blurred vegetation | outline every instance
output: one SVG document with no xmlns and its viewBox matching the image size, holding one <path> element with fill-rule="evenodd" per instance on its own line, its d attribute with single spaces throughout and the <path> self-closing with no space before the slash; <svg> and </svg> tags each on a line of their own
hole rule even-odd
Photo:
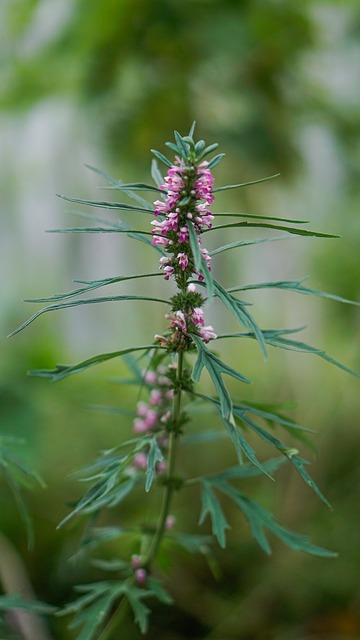
<svg viewBox="0 0 360 640">
<path fill-rule="evenodd" d="M 249 250 L 243 256 L 228 254 L 228 266 L 215 265 L 229 283 L 311 274 L 314 287 L 359 300 L 360 105 L 360 12 L 357 0 L 307 0 L 298 4 L 277 0 L 101 0 L 66 0 L 56 3 L 39 0 L 2 0 L 0 11 L 0 132 L 5 142 L 0 157 L 3 206 L 1 250 L 5 260 L 1 322 L 3 337 L 28 313 L 17 299 L 70 287 L 70 278 L 107 276 L 150 259 L 109 240 L 40 237 L 46 217 L 64 207 L 52 197 L 55 190 L 87 197 L 97 183 L 92 175 L 85 183 L 77 164 L 85 160 L 125 179 L 148 178 L 149 147 L 159 148 L 175 128 L 184 133 L 195 118 L 199 137 L 218 142 L 227 155 L 216 175 L 217 183 L 253 179 L 281 171 L 281 179 L 222 199 L 221 208 L 311 218 L 313 228 L 342 234 L 342 240 L 271 244 Z M 249 489 L 274 508 L 282 523 L 309 535 L 318 543 L 340 551 L 338 560 L 326 561 L 292 553 L 275 544 L 270 559 L 257 549 L 242 521 L 228 513 L 233 526 L 227 551 L 214 551 L 220 574 L 216 581 L 203 559 L 178 555 L 169 569 L 168 585 L 177 602 L 175 609 L 158 608 L 148 638 L 222 640 L 343 640 L 360 637 L 359 576 L 359 391 L 358 382 L 305 356 L 272 354 L 267 366 L 250 350 L 242 355 L 248 374 L 258 381 L 248 393 L 251 400 L 293 401 L 292 417 L 320 432 L 314 439 L 319 452 L 311 471 L 335 509 L 332 513 L 314 499 L 287 468 L 282 470 L 276 485 L 249 483 Z M 134 399 L 107 378 L 124 373 L 122 363 L 53 386 L 25 376 L 26 370 L 74 360 L 99 351 L 99 342 L 112 349 L 137 332 L 158 332 L 152 312 L 145 316 L 135 308 L 132 328 L 123 312 L 90 310 L 69 318 L 43 320 L 9 343 L 3 342 L 0 369 L 1 433 L 23 437 L 27 444 L 16 451 L 46 479 L 47 487 L 24 493 L 33 515 L 35 547 L 27 550 L 26 535 L 5 479 L 1 477 L 1 529 L 23 556 L 38 599 L 60 605 L 72 597 L 72 585 L 99 576 L 84 560 L 68 561 L 76 552 L 81 528 L 69 527 L 56 531 L 57 524 L 81 490 L 70 472 L 129 434 L 130 420 L 86 410 L 89 404 L 124 404 L 131 409 Z M 347 305 L 265 295 L 262 325 L 309 324 L 310 342 L 359 370 L 359 309 Z M 186 502 L 179 505 L 179 526 L 195 532 L 197 516 Z M 201 456 L 186 451 L 185 467 L 214 460 L 214 450 L 205 448 Z M 70 639 L 64 620 L 51 622 L 56 640 Z M 216 447 L 218 467 L 232 458 L 231 447 Z M 139 637 L 131 625 L 123 633 L 128 640 Z M 130 514 L 141 513 L 141 504 L 127 505 Z M 119 552 L 119 546 L 109 544 L 108 555 Z"/>
</svg>

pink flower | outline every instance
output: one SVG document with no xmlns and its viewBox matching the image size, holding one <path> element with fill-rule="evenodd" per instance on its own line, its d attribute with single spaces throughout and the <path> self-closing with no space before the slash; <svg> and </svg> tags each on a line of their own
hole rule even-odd
<svg viewBox="0 0 360 640">
<path fill-rule="evenodd" d="M 216 337 L 218 336 L 214 333 L 213 328 L 210 324 L 209 326 L 200 327 L 199 329 L 199 333 L 202 338 L 206 343 L 210 341 L 209 340 L 218 338 Z"/>
<path fill-rule="evenodd" d="M 204 317 L 203 310 L 199 307 L 195 307 L 193 311 L 192 318 L 195 325 L 204 325 Z"/>
<path fill-rule="evenodd" d="M 178 253 L 177 257 L 179 264 L 181 267 L 182 271 L 185 271 L 186 268 L 189 260 L 187 254 L 183 253 Z"/>
<path fill-rule="evenodd" d="M 161 403 L 162 398 L 162 394 L 160 390 L 158 389 L 153 389 L 150 394 L 150 403 L 155 406 Z"/>
<path fill-rule="evenodd" d="M 136 433 L 145 433 L 148 429 L 148 428 L 144 420 L 140 418 L 135 418 L 133 422 L 133 431 Z"/>
<path fill-rule="evenodd" d="M 166 519 L 165 524 L 165 529 L 167 530 L 171 530 L 174 526 L 176 522 L 176 519 L 174 515 L 169 514 Z"/>
<path fill-rule="evenodd" d="M 139 469 L 146 470 L 147 468 L 148 458 L 146 454 L 142 452 L 136 454 L 133 459 L 133 465 L 134 467 Z"/>
<path fill-rule="evenodd" d="M 147 578 L 147 574 L 146 570 L 142 568 L 139 568 L 135 570 L 135 576 L 136 582 L 140 585 L 144 585 L 146 582 Z"/>
<path fill-rule="evenodd" d="M 181 243 L 188 243 L 189 241 L 189 234 L 187 226 L 181 226 L 178 235 L 178 242 Z"/>
</svg>

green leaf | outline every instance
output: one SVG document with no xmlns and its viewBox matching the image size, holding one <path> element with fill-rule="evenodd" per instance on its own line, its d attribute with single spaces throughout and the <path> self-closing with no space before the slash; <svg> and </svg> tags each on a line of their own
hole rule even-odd
<svg viewBox="0 0 360 640">
<path fill-rule="evenodd" d="M 106 201 L 94 201 L 73 197 L 66 196 L 59 194 L 55 194 L 59 197 L 66 201 L 87 205 L 99 208 L 129 211 L 134 211 L 153 215 L 154 208 L 148 203 L 148 207 L 142 207 L 133 205 L 126 203 L 118 203 Z"/>
<path fill-rule="evenodd" d="M 263 243 L 276 241 L 281 240 L 289 240 L 288 236 L 277 236 L 279 237 L 268 238 L 264 238 L 249 240 L 242 240 L 227 244 L 219 247 L 209 252 L 210 256 L 212 257 L 220 253 L 236 248 L 243 246 L 249 246 Z M 235 288 L 227 289 L 228 292 L 233 291 L 237 289 Z"/>
<path fill-rule="evenodd" d="M 221 299 L 223 303 L 233 314 L 241 324 L 247 328 L 252 330 L 266 359 L 267 355 L 264 336 L 263 333 L 257 325 L 250 314 L 246 311 L 245 307 L 247 304 L 231 295 L 218 281 L 214 280 L 215 291 L 215 295 Z"/>
<path fill-rule="evenodd" d="M 204 477 L 216 482 L 226 480 L 235 480 L 259 476 L 263 473 L 263 470 L 255 466 L 251 463 L 242 463 L 244 464 L 234 466 L 227 468 L 220 472 L 209 474 Z M 287 461 L 283 456 L 268 460 L 262 465 L 268 474 L 272 474 Z"/>
<path fill-rule="evenodd" d="M 212 536 L 208 536 L 193 534 L 174 533 L 176 532 L 171 533 L 171 537 L 176 543 L 182 547 L 189 553 L 201 553 L 203 548 L 213 543 L 213 539 Z"/>
<path fill-rule="evenodd" d="M 245 221 L 247 222 L 231 223 L 214 226 L 212 228 L 203 230 L 203 233 L 206 233 L 221 229 L 230 228 L 266 228 L 280 230 L 292 234 L 299 236 L 317 237 L 328 238 L 338 238 L 338 235 L 322 233 L 304 229 L 292 227 L 288 227 L 281 225 L 276 225 L 268 223 L 255 223 Z"/>
<path fill-rule="evenodd" d="M 57 609 L 57 607 L 42 602 L 36 601 L 31 600 L 31 601 L 24 600 L 21 595 L 16 593 L 17 594 L 1 595 L 0 598 L 0 610 L 5 612 L 11 609 L 19 609 L 39 614 L 53 614 Z"/>
<path fill-rule="evenodd" d="M 208 169 L 212 169 L 219 164 L 224 157 L 225 155 L 225 153 L 221 153 L 217 155 L 210 161 L 209 160 Z"/>
<path fill-rule="evenodd" d="M 213 193 L 230 189 L 239 188 L 253 185 L 273 179 L 279 176 L 280 174 L 281 173 L 277 173 L 277 174 L 253 181 L 248 182 L 244 183 L 240 183 L 231 185 L 227 185 L 213 189 L 212 191 Z"/>
<path fill-rule="evenodd" d="M 149 491 L 156 476 L 156 464 L 164 459 L 163 455 L 155 437 L 152 437 L 149 441 L 150 448 L 149 448 L 147 464 L 145 489 L 147 493 Z"/>
<path fill-rule="evenodd" d="M 174 601 L 172 597 L 166 590 L 163 586 L 160 581 L 152 576 L 149 576 L 146 585 L 148 590 L 161 602 L 168 605 L 172 605 Z"/>
<path fill-rule="evenodd" d="M 85 163 L 85 166 L 89 169 L 107 180 L 110 184 L 116 188 L 120 187 L 124 184 L 120 180 L 116 180 L 106 173 L 105 172 Z M 126 190 L 125 192 L 127 196 L 128 196 L 135 201 L 146 208 L 149 207 L 149 203 L 143 198 L 136 193 L 135 193 L 130 190 Z"/>
<path fill-rule="evenodd" d="M 272 346 L 288 350 L 310 353 L 319 357 L 327 361 L 337 367 L 356 377 L 360 377 L 360 373 L 353 370 L 326 354 L 323 350 L 309 346 L 305 343 L 284 338 L 283 336 L 290 333 L 295 333 L 303 329 L 303 327 L 291 330 L 261 330 L 266 343 Z M 237 337 L 246 337 L 256 339 L 255 333 L 251 332 L 239 333 L 218 335 L 217 339 Z"/>
<path fill-rule="evenodd" d="M 90 367 L 135 351 L 140 351 L 145 350 L 162 348 L 157 345 L 147 345 L 139 347 L 132 347 L 113 352 L 97 355 L 73 365 L 57 365 L 55 369 L 51 370 L 34 370 L 29 372 L 30 375 L 41 377 L 51 378 L 52 381 L 56 381 L 78 372 L 82 371 Z"/>
<path fill-rule="evenodd" d="M 169 167 L 172 167 L 172 163 L 161 153 L 156 150 L 152 149 L 151 150 L 151 151 L 155 157 Z"/>
<path fill-rule="evenodd" d="M 118 183 L 114 185 L 103 188 L 111 190 L 130 191 L 152 191 L 160 193 L 164 191 L 153 185 L 147 185 L 149 184 L 138 182 L 140 183 Z"/>
<path fill-rule="evenodd" d="M 204 149 L 204 151 L 198 156 L 197 160 L 199 161 L 203 160 L 204 157 L 210 153 L 211 153 L 217 149 L 219 145 L 217 144 L 219 143 L 213 143 Z M 213 191 L 215 191 L 214 189 Z"/>
<path fill-rule="evenodd" d="M 39 303 L 50 302 L 58 300 L 66 299 L 80 295 L 89 291 L 120 282 L 136 279 L 151 277 L 157 277 L 163 275 L 157 271 L 154 273 L 140 274 L 124 276 L 120 276 L 91 281 L 77 280 L 73 281 L 82 284 L 86 285 L 66 293 L 53 294 L 52 296 L 24 300 L 24 302 Z"/>
<path fill-rule="evenodd" d="M 188 143 L 184 142 L 182 136 L 176 131 L 174 131 L 174 135 L 175 137 L 176 143 L 186 161 L 188 158 L 190 148 L 189 147 Z"/>
<path fill-rule="evenodd" d="M 216 212 L 215 217 L 235 217 L 256 219 L 277 221 L 295 224 L 308 224 L 309 220 L 297 219 L 292 219 L 255 214 L 243 213 L 221 212 Z"/>
<path fill-rule="evenodd" d="M 132 586 L 128 585 L 125 593 L 134 614 L 135 620 L 143 634 L 148 630 L 148 621 L 150 613 L 150 609 L 141 601 L 149 595 L 149 591 Z"/>
<path fill-rule="evenodd" d="M 154 181 L 158 186 L 159 187 L 163 185 L 164 183 L 164 179 L 158 167 L 158 165 L 155 159 L 152 160 L 151 169 L 151 174 Z"/>
<path fill-rule="evenodd" d="M 103 625 L 106 618 L 115 602 L 123 595 L 128 595 L 127 587 L 125 583 L 117 581 L 106 581 L 89 584 L 76 586 L 76 590 L 85 594 L 62 609 L 57 615 L 62 616 L 72 614 L 76 614 L 69 626 L 72 630 L 82 626 L 81 631 L 76 640 L 95 640 L 98 636 L 99 628 Z M 148 592 L 144 591 L 144 595 Z"/>
<path fill-rule="evenodd" d="M 306 287 L 302 286 L 302 282 L 307 279 L 306 277 L 291 281 L 283 281 L 267 282 L 255 284 L 243 285 L 226 289 L 230 292 L 261 289 L 274 288 L 286 290 L 307 295 L 313 295 L 333 300 L 339 302 L 360 306 L 359 302 L 354 301 L 332 294 Z"/>
<path fill-rule="evenodd" d="M 336 557 L 336 553 L 315 545 L 311 543 L 308 537 L 296 533 L 278 524 L 271 512 L 260 505 L 255 501 L 224 482 L 218 482 L 215 486 L 230 497 L 243 513 L 249 524 L 254 538 L 265 552 L 271 554 L 271 549 L 269 543 L 266 537 L 264 529 L 267 529 L 293 550 L 308 552 L 310 554 L 322 557 Z"/>
<path fill-rule="evenodd" d="M 221 547 L 225 548 L 226 544 L 225 533 L 226 529 L 229 529 L 230 527 L 224 515 L 220 505 L 216 497 L 211 488 L 211 486 L 206 480 L 202 480 L 202 491 L 201 495 L 202 505 L 199 520 L 199 524 L 202 524 L 208 514 L 210 516 L 212 525 L 212 532 L 216 537 Z"/>
<path fill-rule="evenodd" d="M 210 271 L 209 270 L 205 259 L 202 254 L 200 250 L 198 239 L 194 226 L 192 222 L 188 221 L 187 225 L 189 233 L 189 241 L 194 261 L 195 269 L 203 275 L 205 283 L 207 290 L 207 294 L 210 300 L 214 293 L 214 281 Z"/>
<path fill-rule="evenodd" d="M 262 439 L 282 453 L 288 459 L 308 485 L 325 504 L 330 507 L 330 504 L 305 469 L 303 466 L 310 463 L 302 459 L 297 455 L 297 451 L 289 447 L 277 438 L 251 420 L 242 408 L 234 405 L 233 410 L 235 417 L 239 419 L 253 431 Z"/>
<path fill-rule="evenodd" d="M 70 227 L 66 228 L 53 229 L 47 230 L 47 233 L 125 233 L 134 237 L 143 236 L 152 236 L 152 232 L 143 231 L 135 229 L 127 228 L 116 228 L 94 227 Z"/>
<path fill-rule="evenodd" d="M 153 298 L 145 296 L 125 295 L 120 295 L 118 296 L 102 297 L 96 298 L 82 299 L 69 302 L 64 302 L 44 307 L 37 312 L 11 333 L 8 337 L 14 336 L 25 328 L 41 315 L 45 313 L 71 308 L 83 305 L 103 303 L 106 302 L 116 302 L 133 300 L 144 301 L 160 302 L 164 304 L 170 304 L 168 300 L 157 298 Z"/>
<path fill-rule="evenodd" d="M 221 415 L 233 425 L 232 404 L 231 397 L 222 379 L 222 374 L 227 374 L 245 383 L 250 383 L 251 381 L 235 370 L 221 361 L 217 356 L 208 350 L 200 337 L 195 334 L 190 334 L 197 347 L 198 356 L 193 369 L 192 378 L 194 382 L 198 382 L 200 378 L 203 367 L 207 369 L 212 380 L 220 400 Z"/>
</svg>

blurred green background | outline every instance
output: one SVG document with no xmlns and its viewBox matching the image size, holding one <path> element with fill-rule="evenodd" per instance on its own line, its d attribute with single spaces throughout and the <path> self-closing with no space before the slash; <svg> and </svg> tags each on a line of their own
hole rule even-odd
<svg viewBox="0 0 360 640">
<path fill-rule="evenodd" d="M 82 490 L 69 473 L 131 433 L 131 420 L 87 410 L 90 403 L 133 406 L 137 395 L 108 380 L 126 370 L 120 361 L 55 385 L 25 376 L 27 370 L 67 362 L 150 339 L 165 326 L 153 307 L 102 305 L 46 315 L 10 341 L 4 337 L 37 308 L 19 300 L 71 289 L 73 279 L 95 279 L 157 268 L 157 254 L 123 237 L 44 234 L 45 229 L 79 225 L 79 220 L 55 193 L 98 199 L 102 180 L 83 166 L 86 162 L 126 181 L 149 180 L 150 147 L 163 151 L 175 128 L 184 135 L 196 119 L 198 137 L 219 144 L 226 157 L 215 171 L 216 185 L 251 180 L 279 172 L 279 179 L 217 197 L 215 211 L 243 211 L 311 220 L 311 228 L 343 236 L 338 240 L 292 239 L 229 252 L 213 263 L 214 275 L 227 285 L 310 276 L 309 286 L 360 300 L 360 134 L 360 9 L 357 1 L 209 0 L 2 0 L 0 8 L 0 135 L 1 253 L 3 266 L 0 319 L 3 355 L 0 365 L 1 434 L 23 437 L 27 443 L 19 452 L 46 479 L 47 489 L 37 488 L 26 496 L 34 517 L 35 545 L 29 552 L 11 491 L 1 476 L 1 530 L 22 554 L 38 598 L 59 605 L 73 596 L 72 584 L 99 577 L 84 561 L 68 561 L 76 551 L 82 528 L 68 527 L 56 532 L 56 525 Z M 228 550 L 214 552 L 222 570 L 216 582 L 202 558 L 177 557 L 170 570 L 169 587 L 178 601 L 175 609 L 157 609 L 149 638 L 227 640 L 343 640 L 360 637 L 360 564 L 359 381 L 311 356 L 273 352 L 265 364 L 254 347 L 227 347 L 227 359 L 257 383 L 246 392 L 249 399 L 292 404 L 291 417 L 316 430 L 313 475 L 335 509 L 330 513 L 288 468 L 281 471 L 275 486 L 264 479 L 247 487 L 274 511 L 284 525 L 310 535 L 315 542 L 339 551 L 338 560 L 313 559 L 275 544 L 273 555 L 268 559 L 250 538 L 246 525 L 233 514 Z M 257 321 L 265 328 L 307 326 L 303 338 L 360 371 L 358 307 L 274 292 L 249 294 Z M 221 468 L 234 460 L 230 445 L 184 453 L 186 469 L 199 463 Z M 179 526 L 195 532 L 197 516 L 190 504 L 179 504 Z M 206 317 L 219 332 L 233 324 L 215 304 Z M 50 623 L 56 640 L 71 639 L 63 620 Z M 114 515 L 114 523 L 141 509 L 141 504 L 129 504 L 127 512 Z M 129 626 L 123 638 L 137 638 L 139 633 Z M 241 236 L 228 233 L 220 238 L 230 241 Z M 155 280 L 152 291 L 163 290 L 163 284 Z"/>
</svg>

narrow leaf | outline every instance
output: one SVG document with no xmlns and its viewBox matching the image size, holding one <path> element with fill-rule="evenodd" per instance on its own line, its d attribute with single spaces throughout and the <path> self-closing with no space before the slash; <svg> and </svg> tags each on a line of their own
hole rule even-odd
<svg viewBox="0 0 360 640">
<path fill-rule="evenodd" d="M 91 206 L 99 208 L 108 209 L 122 210 L 127 211 L 134 211 L 153 215 L 153 208 L 149 203 L 147 208 L 133 205 L 125 203 L 118 203 L 106 201 L 94 201 L 72 197 L 57 194 L 57 196 L 67 201 Z"/>
<path fill-rule="evenodd" d="M 95 356 L 73 365 L 57 365 L 55 369 L 51 370 L 34 370 L 29 372 L 29 375 L 49 378 L 53 381 L 57 381 L 75 373 L 82 371 L 90 367 L 135 351 L 140 351 L 145 350 L 162 348 L 157 345 L 147 345 L 139 347 L 132 347 L 109 353 L 102 354 Z"/>
<path fill-rule="evenodd" d="M 151 151 L 155 157 L 165 164 L 166 166 L 171 167 L 172 167 L 172 163 L 161 153 L 156 150 L 152 149 L 151 150 Z"/>
<path fill-rule="evenodd" d="M 225 531 L 230 528 L 230 527 L 224 515 L 221 507 L 216 497 L 211 488 L 210 484 L 206 480 L 202 480 L 202 490 L 201 497 L 202 503 L 201 512 L 199 518 L 199 524 L 203 523 L 207 515 L 210 515 L 212 526 L 212 532 L 216 537 L 221 547 L 225 548 L 226 544 Z"/>
<path fill-rule="evenodd" d="M 291 281 L 282 281 L 268 282 L 238 286 L 226 290 L 230 292 L 270 288 L 274 288 L 286 290 L 307 295 L 313 295 L 330 299 L 335 301 L 359 306 L 360 302 L 354 301 L 332 294 L 306 287 L 302 286 L 302 282 L 307 279 L 306 277 Z"/>
<path fill-rule="evenodd" d="M 65 302 L 47 306 L 37 312 L 9 335 L 11 338 L 30 324 L 41 315 L 45 313 L 90 304 L 95 304 L 107 302 L 116 302 L 133 300 L 159 302 L 165 304 L 171 304 L 168 300 L 157 298 L 153 298 L 145 296 L 123 295 L 118 296 L 104 297 L 86 299 L 82 299 L 69 302 Z"/>
<path fill-rule="evenodd" d="M 203 230 L 205 234 L 206 233 L 220 229 L 231 228 L 266 228 L 279 230 L 288 232 L 289 234 L 293 234 L 299 236 L 317 237 L 328 238 L 338 238 L 338 235 L 322 233 L 293 227 L 288 227 L 280 225 L 276 225 L 263 222 L 264 223 L 257 223 L 249 222 L 245 221 L 245 222 L 234 223 L 230 223 L 222 225 L 213 226 L 212 228 Z"/>
<path fill-rule="evenodd" d="M 149 491 L 156 476 L 156 467 L 157 463 L 162 461 L 164 458 L 160 448 L 155 437 L 153 437 L 149 442 L 150 446 L 148 454 L 146 476 L 146 480 L 145 489 L 147 493 Z"/>
<path fill-rule="evenodd" d="M 196 270 L 201 273 L 204 278 L 207 290 L 208 297 L 211 298 L 214 293 L 214 281 L 210 271 L 209 270 L 205 259 L 200 250 L 198 239 L 194 226 L 189 220 L 187 223 L 189 234 L 189 240 L 192 253 Z"/>
<path fill-rule="evenodd" d="M 235 188 L 239 188 L 253 185 L 273 179 L 279 176 L 281 174 L 279 173 L 263 178 L 253 181 L 231 185 L 227 185 L 213 189 L 213 193 L 221 191 Z"/>
<path fill-rule="evenodd" d="M 82 283 L 86 286 L 64 293 L 54 294 L 52 296 L 39 298 L 29 299 L 24 300 L 24 302 L 39 303 L 51 302 L 53 301 L 67 299 L 105 286 L 128 280 L 161 276 L 162 274 L 158 272 L 141 274 L 123 276 L 118 276 L 110 278 L 100 279 L 102 280 L 84 281 L 76 280 L 73 282 Z"/>
<path fill-rule="evenodd" d="M 259 328 L 252 317 L 245 308 L 246 303 L 232 296 L 218 281 L 214 281 L 216 296 L 220 298 L 225 306 L 229 309 L 241 324 L 247 328 L 252 330 L 254 333 L 265 358 L 267 357 L 267 354 L 263 332 Z"/>
</svg>

